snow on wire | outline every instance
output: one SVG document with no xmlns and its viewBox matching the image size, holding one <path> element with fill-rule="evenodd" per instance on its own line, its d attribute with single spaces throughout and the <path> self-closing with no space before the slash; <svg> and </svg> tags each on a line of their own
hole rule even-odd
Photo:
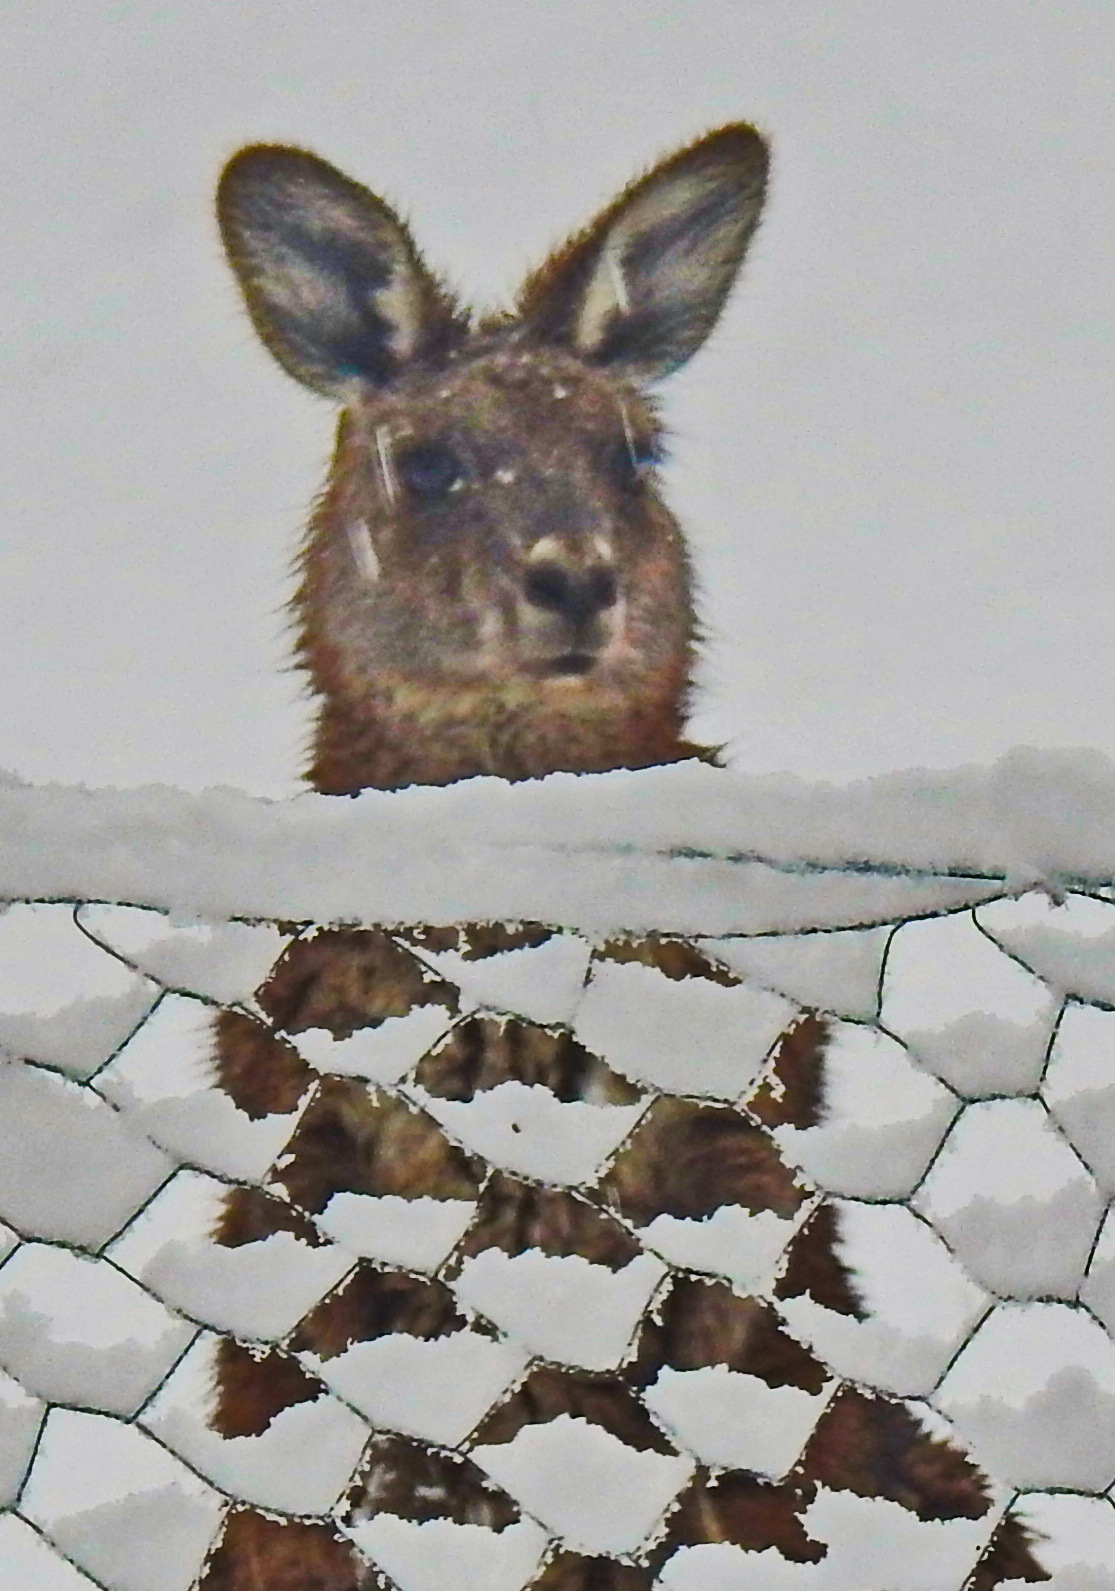
<svg viewBox="0 0 1115 1591">
<path fill-rule="evenodd" d="M 1025 1518 L 1058 1591 L 1115 1587 L 1115 770 L 1095 755 L 1026 753 L 986 770 L 892 776 L 843 790 L 687 767 L 510 785 L 483 779 L 447 789 L 266 803 L 237 793 L 0 788 L 0 1052 L 0 1591 L 189 1591 L 235 1507 L 332 1524 L 397 1591 L 528 1588 L 565 1549 L 643 1562 L 697 1467 L 779 1480 L 794 1473 L 832 1402 L 849 1386 L 899 1399 L 988 1471 L 994 1499 L 985 1517 L 925 1521 L 889 1500 L 820 1485 L 803 1517 L 816 1562 L 719 1543 L 679 1547 L 657 1572 L 665 1591 L 961 1591 L 990 1553 L 1004 1516 Z M 323 1078 L 344 1077 L 410 1106 L 488 1170 L 578 1192 L 602 1187 L 654 1101 L 674 1097 L 748 1113 L 780 1037 L 807 1012 L 828 1026 L 826 1110 L 818 1125 L 769 1128 L 804 1195 L 789 1216 L 727 1204 L 697 1220 L 666 1214 L 630 1229 L 634 1258 L 618 1268 L 533 1251 L 464 1253 L 474 1201 L 339 1193 L 314 1217 L 314 1245 L 286 1231 L 230 1249 L 209 1236 L 227 1188 L 268 1184 Z M 641 1397 L 664 1442 L 645 1452 L 568 1415 L 490 1441 L 483 1423 L 538 1364 L 603 1371 L 622 1364 L 671 1285 L 681 1276 L 713 1278 L 765 1306 L 828 1372 L 812 1393 L 722 1366 L 662 1371 Z M 337 1040 L 322 1028 L 288 1035 L 312 1079 L 291 1110 L 249 1117 L 215 1084 L 209 1062 L 215 1010 L 274 1027 L 260 992 L 291 944 L 336 925 L 389 928 L 450 995 Z M 432 1340 L 389 1333 L 328 1358 L 299 1353 L 318 1393 L 282 1409 L 259 1435 L 221 1436 L 208 1425 L 214 1347 L 223 1334 L 262 1352 L 285 1351 L 307 1314 L 369 1264 L 449 1286 L 466 1323 Z M 570 1031 L 626 1088 L 622 1103 L 562 1100 L 542 1085 L 506 1082 L 457 1100 L 427 1088 L 422 1063 L 476 1014 Z M 466 1456 L 514 1501 L 516 1519 L 498 1528 L 343 1509 L 369 1443 L 388 1432 Z M 778 1289 L 803 1227 L 821 1204 L 834 1207 L 866 1307 L 861 1319 Z M 624 933 L 685 940 L 725 976 L 677 978 L 601 951 Z M 407 924 L 541 923 L 531 941 L 477 959 L 466 941 L 407 938 Z"/>
</svg>

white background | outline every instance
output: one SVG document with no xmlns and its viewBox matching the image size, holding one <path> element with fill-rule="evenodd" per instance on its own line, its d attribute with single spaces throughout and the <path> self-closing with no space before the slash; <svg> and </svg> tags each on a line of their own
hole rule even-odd
<svg viewBox="0 0 1115 1591">
<path fill-rule="evenodd" d="M 8 0 L 0 16 L 4 79 L 2 324 L 8 371 L 0 430 L 0 765 L 34 781 L 225 783 L 276 795 L 293 788 L 310 711 L 282 666 L 287 563 L 331 445 L 331 412 L 287 380 L 255 344 L 220 256 L 209 197 L 221 163 L 242 141 L 284 140 L 312 147 L 405 207 L 433 263 L 482 302 L 505 299 L 524 270 L 651 159 L 721 121 L 751 117 L 771 134 L 777 157 L 769 219 L 715 342 L 667 390 L 677 447 L 670 492 L 694 540 L 710 636 L 698 735 L 731 741 L 736 767 L 841 779 L 890 768 L 989 760 L 1009 744 L 1090 745 L 1115 754 L 1111 630 L 1113 8 L 1108 0 L 901 0 L 468 0 L 193 1 L 178 5 Z"/>
</svg>

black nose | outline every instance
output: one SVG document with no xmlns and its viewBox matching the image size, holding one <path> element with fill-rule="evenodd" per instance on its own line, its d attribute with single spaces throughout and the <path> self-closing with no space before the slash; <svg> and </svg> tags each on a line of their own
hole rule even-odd
<svg viewBox="0 0 1115 1591">
<path fill-rule="evenodd" d="M 527 570 L 524 582 L 524 595 L 532 605 L 574 620 L 582 620 L 614 605 L 618 595 L 617 577 L 610 569 L 599 567 L 585 571 L 573 572 L 557 564 L 541 564 Z"/>
</svg>

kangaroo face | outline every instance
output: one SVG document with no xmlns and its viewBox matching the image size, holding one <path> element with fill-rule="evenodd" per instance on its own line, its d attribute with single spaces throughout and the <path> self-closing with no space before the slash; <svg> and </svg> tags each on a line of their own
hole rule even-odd
<svg viewBox="0 0 1115 1591">
<path fill-rule="evenodd" d="M 766 145 L 749 126 L 724 127 L 655 167 L 526 280 L 513 312 L 474 323 L 424 264 L 405 225 L 381 199 L 306 151 L 266 146 L 244 149 L 226 168 L 217 202 L 224 240 L 256 329 L 284 369 L 343 409 L 332 474 L 308 534 L 298 598 L 301 656 L 323 701 L 318 746 L 329 718 L 333 749 L 386 735 L 392 716 L 397 739 L 432 737 L 438 716 L 496 727 L 448 756 L 375 767 L 346 752 L 344 775 L 315 774 L 332 789 L 424 774 L 439 781 L 475 770 L 508 774 L 643 763 L 676 756 L 696 627 L 682 534 L 657 493 L 660 429 L 647 388 L 687 360 L 706 339 L 720 313 L 761 210 L 766 174 Z"/>
<path fill-rule="evenodd" d="M 659 665 L 670 635 L 687 622 L 689 583 L 680 533 L 656 492 L 660 437 L 653 411 L 635 389 L 560 352 L 527 347 L 510 335 L 484 339 L 477 353 L 465 348 L 439 371 L 416 373 L 349 409 L 319 565 L 331 588 L 322 623 L 351 671 L 371 676 L 495 682 L 541 692 L 623 688 L 643 670 Z"/>
</svg>

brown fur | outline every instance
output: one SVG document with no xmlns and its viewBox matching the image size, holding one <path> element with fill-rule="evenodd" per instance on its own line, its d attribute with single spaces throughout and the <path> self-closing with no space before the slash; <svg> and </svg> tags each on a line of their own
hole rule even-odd
<svg viewBox="0 0 1115 1591">
<path fill-rule="evenodd" d="M 646 386 L 686 361 L 714 327 L 759 215 L 766 175 L 766 147 L 750 127 L 723 127 L 653 168 L 528 280 L 515 313 L 472 325 L 423 264 L 406 227 L 377 197 L 306 152 L 258 146 L 235 157 L 222 180 L 219 208 L 225 242 L 260 336 L 289 373 L 344 405 L 333 466 L 304 547 L 296 605 L 300 657 L 320 704 L 309 778 L 317 790 L 338 795 L 496 773 L 508 779 L 663 764 L 706 753 L 683 740 L 696 633 L 686 544 L 656 485 L 661 430 Z M 579 1255 L 618 1270 L 639 1252 L 632 1230 L 662 1214 L 701 1218 L 728 1202 L 793 1217 L 810 1197 L 763 1129 L 817 1122 L 824 1100 L 825 1023 L 807 1014 L 784 1035 L 746 1109 L 662 1097 L 652 1103 L 601 1183 L 589 1192 L 552 1189 L 486 1167 L 449 1143 L 431 1117 L 394 1094 L 337 1076 L 316 1081 L 286 1036 L 321 1027 L 340 1038 L 433 1002 L 456 1014 L 456 990 L 429 974 L 420 952 L 450 946 L 476 957 L 548 937 L 531 928 L 334 930 L 298 936 L 257 996 L 266 1023 L 228 1012 L 217 1021 L 219 1083 L 250 1116 L 287 1109 L 317 1088 L 267 1188 L 230 1194 L 217 1237 L 232 1246 L 284 1229 L 318 1242 L 311 1220 L 337 1191 L 476 1199 L 478 1216 L 438 1279 L 385 1272 L 366 1262 L 302 1321 L 286 1345 L 261 1354 L 227 1340 L 221 1347 L 213 1425 L 228 1435 L 262 1431 L 280 1410 L 321 1390 L 293 1356 L 306 1349 L 326 1358 L 389 1331 L 436 1338 L 465 1324 L 449 1284 L 456 1266 L 485 1248 Z M 678 1546 L 721 1540 L 814 1563 L 824 1552 L 800 1520 L 819 1483 L 898 1501 L 925 1518 L 982 1515 L 988 1503 L 984 1479 L 965 1457 L 926 1437 L 902 1405 L 846 1388 L 831 1401 L 793 1472 L 781 1482 L 698 1469 L 641 1567 L 559 1551 L 540 1574 L 538 1591 L 644 1591 Z M 818 1393 L 832 1375 L 784 1330 L 774 1309 L 711 1278 L 678 1275 L 642 1328 L 628 1364 L 604 1374 L 538 1364 L 475 1433 L 481 1442 L 509 1441 L 524 1424 L 570 1413 L 592 1420 L 636 1448 L 673 1451 L 638 1396 L 663 1369 L 722 1365 Z M 640 1093 L 571 1038 L 529 1023 L 472 1016 L 418 1066 L 417 1079 L 431 1095 L 460 1100 L 508 1079 L 547 1084 L 561 1098 L 630 1101 Z M 329 1528 L 234 1511 L 204 1579 L 205 1591 L 355 1591 L 376 1579 Z M 373 1438 L 345 1509 L 506 1526 L 519 1510 L 469 1462 L 386 1432 Z M 828 1205 L 806 1215 L 777 1288 L 852 1315 L 861 1309 Z M 670 977 L 738 981 L 687 945 L 655 937 L 598 946 L 597 958 L 642 961 Z M 1043 1579 L 1017 1525 L 996 1533 L 994 1572 Z"/>
<path fill-rule="evenodd" d="M 655 434 L 653 418 L 644 401 L 557 351 L 523 353 L 499 341 L 490 352 L 444 374 L 432 393 L 427 375 L 375 399 L 361 425 L 342 425 L 331 483 L 306 545 L 297 604 L 305 616 L 301 654 L 322 704 L 310 773 L 315 788 L 336 794 L 419 783 L 444 784 L 479 773 L 526 779 L 553 771 L 556 744 L 562 744 L 562 764 L 579 772 L 654 765 L 691 754 L 680 738 L 693 653 L 688 564 L 676 522 L 649 489 L 638 499 L 637 523 L 623 489 L 589 468 L 584 439 L 604 431 L 614 448 L 625 446 L 620 401 L 640 434 Z M 626 647 L 633 648 L 582 679 L 522 675 L 499 659 L 481 673 L 470 665 L 482 624 L 492 612 L 515 624 L 506 589 L 522 579 L 521 553 L 496 533 L 499 517 L 516 508 L 533 542 L 559 534 L 575 491 L 585 525 L 607 532 L 628 598 Z M 517 459 L 528 436 L 533 462 L 514 483 L 478 487 L 473 519 L 460 543 L 430 545 L 373 529 L 384 510 L 368 472 L 370 435 L 435 436 L 443 429 L 446 409 L 464 411 L 471 425 L 483 425 L 492 458 Z M 397 569 L 400 589 L 389 594 L 398 635 L 387 660 L 380 646 L 363 646 L 364 617 L 350 575 L 351 547 L 338 544 L 338 526 L 367 523 L 381 561 L 381 584 Z M 590 559 L 593 531 L 563 538 L 571 564 Z M 403 637 L 439 637 L 440 656 L 428 644 L 410 660 Z M 636 653 L 630 636 L 637 624 L 645 631 Z M 479 552 L 488 556 L 478 572 L 470 566 Z"/>
</svg>

